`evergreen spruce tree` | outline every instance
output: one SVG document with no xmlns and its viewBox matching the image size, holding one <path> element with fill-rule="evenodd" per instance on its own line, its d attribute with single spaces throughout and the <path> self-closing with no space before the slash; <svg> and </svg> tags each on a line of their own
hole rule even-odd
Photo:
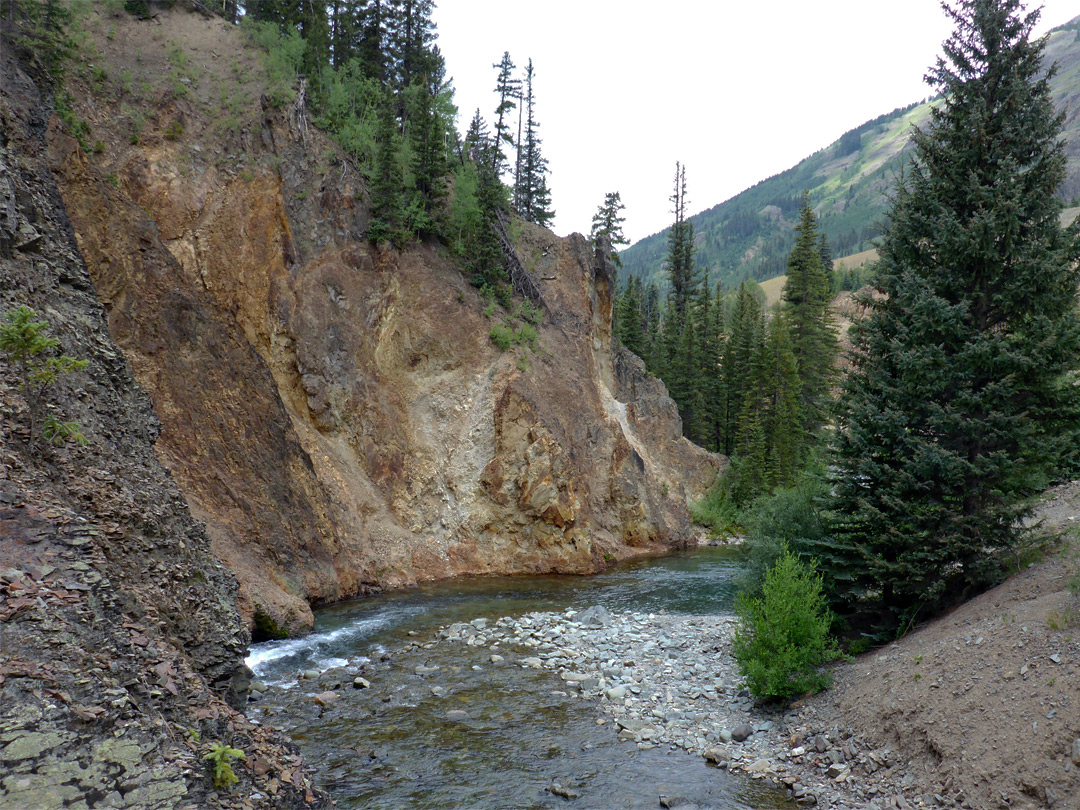
<svg viewBox="0 0 1080 810">
<path fill-rule="evenodd" d="M 535 118 L 533 84 L 534 68 L 530 58 L 526 68 L 524 104 L 525 108 L 525 133 L 519 148 L 518 168 L 515 179 L 514 197 L 515 207 L 521 218 L 546 227 L 554 217 L 554 212 L 551 208 L 551 198 L 546 179 L 548 162 L 541 152 L 541 140 L 538 134 L 539 125 Z"/>
<path fill-rule="evenodd" d="M 619 191 L 606 193 L 603 202 L 593 217 L 590 238 L 595 243 L 601 236 L 606 237 L 611 248 L 612 261 L 618 269 L 622 267 L 621 260 L 617 251 L 617 246 L 630 244 L 625 236 L 621 227 L 626 218 L 620 215 L 624 208 Z"/>
<path fill-rule="evenodd" d="M 680 320 L 684 318 L 688 303 L 694 296 L 698 285 L 702 280 L 694 265 L 694 226 L 686 217 L 686 183 L 685 166 L 677 162 L 673 193 L 671 198 L 675 220 L 668 232 L 668 249 L 665 261 L 665 267 L 668 273 L 676 315 Z"/>
<path fill-rule="evenodd" d="M 495 90 L 500 99 L 495 112 L 495 127 L 493 137 L 493 148 L 490 156 L 491 166 L 497 178 L 501 178 L 507 164 L 504 145 L 513 145 L 514 139 L 511 133 L 508 115 L 517 105 L 517 101 L 521 95 L 521 81 L 514 76 L 515 66 L 508 52 L 504 52 L 501 62 L 491 66 L 499 70 Z"/>
<path fill-rule="evenodd" d="M 834 375 L 833 371 L 838 347 L 836 335 L 830 320 L 831 279 L 823 265 L 816 218 L 811 207 L 808 193 L 804 192 L 799 223 L 796 227 L 796 241 L 787 265 L 787 276 L 782 295 L 783 308 L 791 336 L 792 351 L 797 364 L 801 386 L 801 405 L 807 430 L 813 432 L 826 421 L 827 404 Z"/>
<path fill-rule="evenodd" d="M 464 156 L 478 166 L 489 161 L 489 151 L 491 147 L 490 135 L 487 125 L 480 112 L 479 108 L 477 108 L 471 121 L 463 142 Z"/>
<path fill-rule="evenodd" d="M 1023 536 L 1024 495 L 1053 475 L 1061 453 L 1077 445 L 1080 341 L 1077 294 L 1080 277 L 1080 229 L 1060 227 L 1058 192 L 1065 175 L 1061 115 L 1055 114 L 1043 58 L 1045 40 L 1029 40 L 1039 12 L 1026 13 L 1018 0 L 961 0 L 946 10 L 956 26 L 928 80 L 942 96 L 925 131 L 913 130 L 914 159 L 893 200 L 874 285 L 881 293 L 855 335 L 854 370 L 847 380 L 835 446 L 835 541 L 825 562 L 834 585 L 849 599 L 869 599 L 882 625 L 891 625 L 936 611 L 965 594 L 993 583 Z"/>
<path fill-rule="evenodd" d="M 819 232 L 818 253 L 820 257 L 823 268 L 830 283 L 830 297 L 835 294 L 839 290 L 834 290 L 832 280 L 835 266 L 835 262 L 832 249 L 828 239 L 824 232 Z"/>
<path fill-rule="evenodd" d="M 632 277 L 618 297 L 616 304 L 616 335 L 627 349 L 640 357 L 644 355 L 645 350 L 642 308 L 642 293 L 640 280 Z"/>
<path fill-rule="evenodd" d="M 483 163 L 477 166 L 477 202 L 480 212 L 479 223 L 469 252 L 474 273 L 472 282 L 475 286 L 496 289 L 499 283 L 506 280 L 507 276 L 503 260 L 502 248 L 496 230 L 499 212 L 506 210 L 506 188 L 498 178 L 489 164 Z"/>
<path fill-rule="evenodd" d="M 369 238 L 374 244 L 389 239 L 399 244 L 401 239 L 403 174 L 399 158 L 400 139 L 397 133 L 398 128 L 391 93 L 386 89 L 379 107 L 374 175 L 371 188 L 371 222 L 369 228 Z"/>
<path fill-rule="evenodd" d="M 764 339 L 764 323 L 760 305 L 745 281 L 737 291 L 727 338 L 722 355 L 721 382 L 723 393 L 719 416 L 721 440 L 721 452 L 729 455 L 736 452 L 740 434 L 740 422 L 746 410 L 746 401 L 752 394 L 753 364 Z"/>
<path fill-rule="evenodd" d="M 768 487 L 789 486 L 793 483 L 804 456 L 807 444 L 807 435 L 804 430 L 800 402 L 801 385 L 786 318 L 780 313 L 775 313 L 768 325 L 766 342 L 768 369 L 762 383 L 767 394 L 766 407 L 768 415 L 768 437 L 769 455 L 766 479 Z"/>
</svg>

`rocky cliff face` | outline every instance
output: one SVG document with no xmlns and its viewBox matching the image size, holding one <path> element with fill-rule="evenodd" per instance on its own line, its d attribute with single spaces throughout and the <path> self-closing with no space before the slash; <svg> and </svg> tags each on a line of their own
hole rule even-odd
<svg viewBox="0 0 1080 810">
<path fill-rule="evenodd" d="M 76 112 L 88 119 L 101 154 L 88 154 L 58 128 L 50 129 L 47 154 L 114 337 L 152 398 L 163 427 L 157 450 L 207 530 L 214 550 L 240 580 L 240 607 L 262 630 L 298 631 L 311 624 L 310 604 L 431 579 L 464 575 L 596 571 L 616 560 L 685 545 L 692 540 L 684 498 L 708 485 L 721 461 L 681 440 L 677 414 L 661 385 L 611 350 L 612 267 L 579 236 L 562 239 L 529 224 L 518 227 L 518 249 L 550 306 L 536 350 L 498 351 L 487 334 L 509 312 L 490 312 L 441 246 L 425 243 L 401 252 L 367 244 L 363 183 L 354 168 L 315 130 L 305 126 L 302 108 L 275 110 L 262 102 L 258 62 L 228 63 L 216 54 L 243 54 L 239 31 L 221 22 L 174 10 L 160 21 L 190 57 L 188 93 L 166 84 L 146 89 L 138 139 L 128 133 L 131 101 L 122 87 L 86 85 Z M 142 65 L 167 64 L 165 39 L 151 26 L 119 15 L 95 31 L 100 60 L 121 74 L 136 51 Z M 212 88 L 230 82 L 235 96 L 251 100 L 227 131 L 211 115 L 218 108 Z"/>
<path fill-rule="evenodd" d="M 14 61 L 7 40 L 0 40 L 0 312 L 25 303 L 47 320 L 66 353 L 89 361 L 85 370 L 68 376 L 51 397 L 66 418 L 81 422 L 88 446 L 38 447 L 30 445 L 26 401 L 13 368 L 0 360 L 0 707 L 0 807 L 45 810 L 93 806 L 123 808 L 242 807 L 241 798 L 258 793 L 254 806 L 313 807 L 325 804 L 303 773 L 299 756 L 276 735 L 249 722 L 234 707 L 244 704 L 248 672 L 242 663 L 249 636 L 236 607 L 237 581 L 212 555 L 205 528 L 191 517 L 184 496 L 155 456 L 154 443 L 161 428 L 147 395 L 136 383 L 120 348 L 110 339 L 104 315 L 43 153 L 50 116 L 36 88 Z M 235 767 L 244 793 L 215 793 L 203 758 L 215 742 L 244 750 L 246 759 Z"/>
</svg>

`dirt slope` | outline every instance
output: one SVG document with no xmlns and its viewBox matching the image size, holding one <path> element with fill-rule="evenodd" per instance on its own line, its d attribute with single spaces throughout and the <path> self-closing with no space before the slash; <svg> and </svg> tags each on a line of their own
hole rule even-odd
<svg viewBox="0 0 1080 810">
<path fill-rule="evenodd" d="M 1048 492 L 1039 512 L 1047 531 L 1063 533 L 1066 552 L 1024 569 L 999 586 L 894 643 L 837 668 L 835 687 L 808 704 L 820 719 L 855 730 L 865 749 L 890 748 L 902 766 L 894 769 L 911 778 L 893 785 L 914 807 L 919 802 L 931 807 L 1080 809 L 1080 599 L 1068 590 L 1069 579 L 1080 574 L 1080 482 Z M 871 778 L 889 781 L 884 771 Z"/>
</svg>

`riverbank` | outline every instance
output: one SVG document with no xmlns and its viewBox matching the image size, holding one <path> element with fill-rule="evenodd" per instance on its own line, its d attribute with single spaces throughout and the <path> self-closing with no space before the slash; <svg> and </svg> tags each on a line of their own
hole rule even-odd
<svg viewBox="0 0 1080 810">
<path fill-rule="evenodd" d="M 774 713 L 760 708 L 741 687 L 730 649 L 735 620 L 731 617 L 625 613 L 613 615 L 599 607 L 580 612 L 536 613 L 516 619 L 455 624 L 439 632 L 437 643 L 460 643 L 489 650 L 492 664 L 551 670 L 559 675 L 567 691 L 601 704 L 609 722 L 618 728 L 618 738 L 635 743 L 640 750 L 672 745 L 702 756 L 719 767 L 783 785 L 799 803 L 837 809 L 904 807 L 904 790 L 913 783 L 890 749 L 867 746 L 848 729 L 830 723 L 812 705 Z"/>
<path fill-rule="evenodd" d="M 444 631 L 447 639 L 458 637 L 468 644 L 534 650 L 522 663 L 553 670 L 584 697 L 599 700 L 623 737 L 643 746 L 674 745 L 706 757 L 721 767 L 783 784 L 800 803 L 839 808 L 1003 808 L 1080 810 L 1080 600 L 1074 592 L 1080 554 L 1080 481 L 1046 491 L 1035 514 L 1045 536 L 1057 538 L 1043 560 L 1020 571 L 1000 585 L 889 645 L 832 668 L 836 683 L 830 690 L 774 714 L 757 707 L 741 689 L 729 648 L 734 621 L 728 617 L 593 612 L 533 615 L 518 621 L 500 620 L 491 629 L 456 626 Z"/>
</svg>

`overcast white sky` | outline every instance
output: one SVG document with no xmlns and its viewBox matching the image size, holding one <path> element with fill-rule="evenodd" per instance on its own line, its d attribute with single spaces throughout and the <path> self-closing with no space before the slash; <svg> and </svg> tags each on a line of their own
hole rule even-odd
<svg viewBox="0 0 1080 810">
<path fill-rule="evenodd" d="M 549 159 L 556 233 L 589 232 L 592 217 L 607 191 L 619 191 L 626 207 L 624 232 L 633 242 L 665 228 L 670 222 L 670 197 L 676 160 L 686 163 L 690 214 L 728 199 L 758 181 L 786 169 L 868 119 L 931 95 L 922 79 L 952 29 L 937 0 L 677 0 L 645 3 L 635 0 L 437 0 L 438 42 L 453 78 L 462 132 L 478 106 L 490 126 L 496 104 L 494 65 L 506 49 L 522 72 L 530 56 L 535 68 L 534 87 L 544 155 Z M 1078 0 L 1045 0 L 1040 34 L 1080 14 Z"/>
</svg>

